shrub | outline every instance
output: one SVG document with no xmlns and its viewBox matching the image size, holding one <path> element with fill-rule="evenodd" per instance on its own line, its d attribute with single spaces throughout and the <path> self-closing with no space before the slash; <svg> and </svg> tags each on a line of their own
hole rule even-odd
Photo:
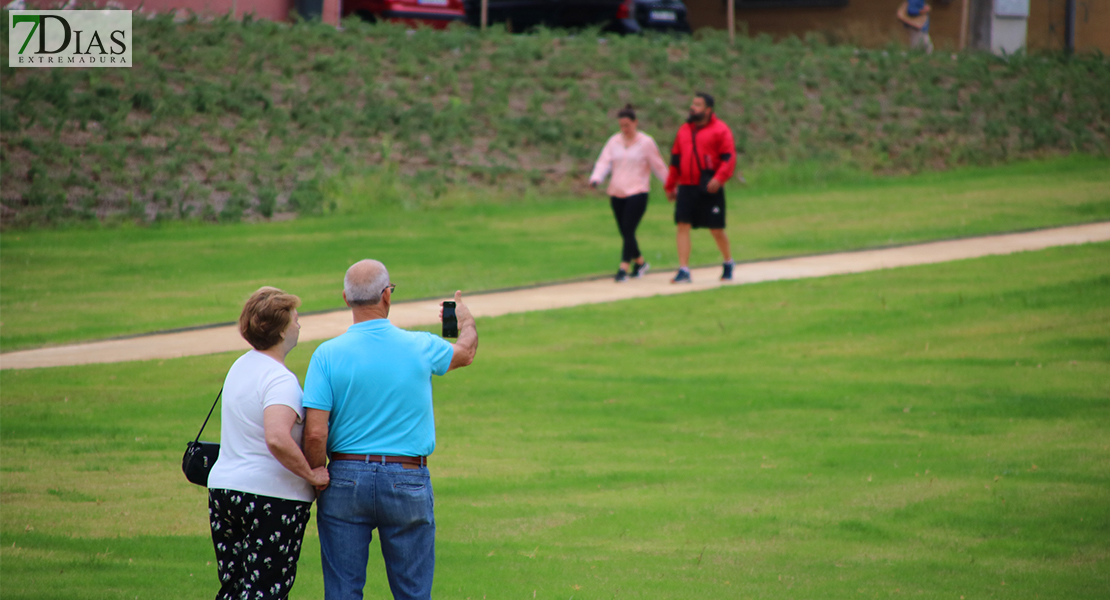
<svg viewBox="0 0 1110 600">
<path fill-rule="evenodd" d="M 218 217 L 220 222 L 239 222 L 242 218 L 244 213 L 248 207 L 248 202 L 244 197 L 238 194 L 232 194 L 225 203 L 223 208 L 220 212 Z"/>
<path fill-rule="evenodd" d="M 273 216 L 276 204 L 277 194 L 276 190 L 271 187 L 267 186 L 259 189 L 258 194 L 258 204 L 257 209 L 260 215 L 268 219 Z"/>
<path fill-rule="evenodd" d="M 324 196 L 320 181 L 315 177 L 310 179 L 298 182 L 290 194 L 289 205 L 291 209 L 301 214 L 321 214 L 324 204 Z"/>
</svg>

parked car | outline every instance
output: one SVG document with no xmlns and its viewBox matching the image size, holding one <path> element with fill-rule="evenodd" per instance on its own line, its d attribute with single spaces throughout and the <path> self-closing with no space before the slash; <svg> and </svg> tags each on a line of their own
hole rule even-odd
<svg viewBox="0 0 1110 600">
<path fill-rule="evenodd" d="M 507 23 L 513 32 L 522 32 L 537 26 L 543 26 L 557 28 L 578 28 L 596 25 L 608 25 L 613 22 L 625 0 L 488 0 L 488 23 Z M 465 0 L 465 11 L 468 22 L 477 27 L 480 23 L 481 0 Z"/>
<path fill-rule="evenodd" d="M 389 21 L 404 23 L 414 27 L 421 25 L 428 26 L 438 29 L 443 29 L 453 22 L 461 22 L 466 20 L 466 11 L 463 0 L 345 0 L 342 4 L 342 16 L 356 15 L 370 22 Z"/>
<path fill-rule="evenodd" d="M 577 28 L 600 25 L 611 31 L 622 33 L 638 33 L 647 30 L 690 32 L 685 6 L 681 0 L 488 0 L 488 23 L 507 23 L 512 31 L 522 32 L 537 26 L 560 28 Z M 389 21 L 406 23 L 412 26 L 423 25 L 441 29 L 456 21 L 465 21 L 477 27 L 480 23 L 481 0 L 345 0 L 342 4 L 343 16 L 356 15 L 370 22 Z"/>
<path fill-rule="evenodd" d="M 625 0 L 619 9 L 615 20 L 610 28 L 620 33 L 640 33 L 646 30 L 666 31 L 687 33 L 691 31 L 687 18 L 687 10 L 682 0 Z"/>
</svg>

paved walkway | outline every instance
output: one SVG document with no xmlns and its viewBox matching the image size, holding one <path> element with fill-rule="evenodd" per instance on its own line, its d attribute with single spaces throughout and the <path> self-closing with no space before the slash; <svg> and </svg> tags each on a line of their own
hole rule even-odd
<svg viewBox="0 0 1110 600">
<path fill-rule="evenodd" d="M 869 250 L 737 264 L 733 282 L 718 282 L 720 267 L 694 269 L 692 285 L 673 285 L 669 283 L 672 271 L 651 273 L 641 279 L 617 285 L 610 279 L 558 284 L 506 291 L 464 295 L 464 300 L 478 318 L 704 290 L 725 285 L 738 285 L 779 280 L 811 278 L 1038 250 L 1058 246 L 1110 241 L 1110 222 Z M 248 345 L 238 334 L 237 326 L 219 326 L 186 331 L 37 349 L 0 354 L 0 369 L 20 369 L 181 357 L 247 349 Z M 340 311 L 302 316 L 300 339 L 306 341 L 331 338 L 343 333 L 351 323 L 350 311 Z M 438 322 L 438 301 L 417 301 L 393 304 L 390 321 L 403 328 L 432 325 Z"/>
</svg>

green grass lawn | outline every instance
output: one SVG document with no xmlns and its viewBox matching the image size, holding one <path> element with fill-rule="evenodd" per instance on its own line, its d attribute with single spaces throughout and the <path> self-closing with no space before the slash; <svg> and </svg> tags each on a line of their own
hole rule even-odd
<svg viewBox="0 0 1110 600">
<path fill-rule="evenodd" d="M 1105 598 L 1110 577 L 1110 243 L 848 276 L 723 288 L 706 292 L 479 320 L 482 343 L 475 365 L 436 381 L 438 447 L 431 462 L 437 494 L 438 554 L 436 598 L 769 598 Z M 4 599 L 113 598 L 199 598 L 216 591 L 203 490 L 186 482 L 178 467 L 185 440 L 192 437 L 235 354 L 174 360 L 5 372 L 0 427 L 0 553 Z M 311 529 L 293 599 L 322 597 L 318 545 Z M 368 597 L 388 597 L 380 561 L 372 562 Z M 289 366 L 302 378 L 315 343 L 292 353 Z"/>
<path fill-rule="evenodd" d="M 0 346 L 5 350 L 236 320 L 243 300 L 260 285 L 276 285 L 303 297 L 303 312 L 341 307 L 341 279 L 345 268 L 358 259 L 375 256 L 390 266 L 399 301 L 448 294 L 457 289 L 475 291 L 616 272 L 621 243 L 605 196 L 568 198 L 524 198 L 514 202 L 448 202 L 438 206 L 409 209 L 387 205 L 367 213 L 302 219 L 286 222 L 204 226 L 174 224 L 146 227 L 13 231 L 0 236 L 2 276 Z M 1059 160 L 891 179 L 869 178 L 805 189 L 792 184 L 790 171 L 750 172 L 751 186 L 729 188 L 729 231 L 737 260 L 850 249 L 1110 219 L 1110 160 L 1078 156 Z M 638 235 L 646 256 L 658 269 L 675 267 L 672 209 L 657 189 Z M 702 265 L 720 260 L 708 235 L 699 233 L 694 240 L 693 263 Z M 812 165 L 800 165 L 798 171 L 813 180 Z"/>
</svg>

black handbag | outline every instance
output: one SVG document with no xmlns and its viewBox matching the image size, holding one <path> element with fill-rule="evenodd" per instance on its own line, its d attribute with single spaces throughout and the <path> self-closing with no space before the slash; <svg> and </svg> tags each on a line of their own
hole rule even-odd
<svg viewBox="0 0 1110 600">
<path fill-rule="evenodd" d="M 702 193 L 707 194 L 711 194 L 708 190 L 708 186 L 711 180 L 715 177 L 716 173 L 713 171 L 702 171 L 700 177 L 698 188 Z"/>
<path fill-rule="evenodd" d="M 182 459 L 182 470 L 189 482 L 202 486 L 207 487 L 209 474 L 219 455 L 220 443 L 198 441 L 201 435 L 222 395 L 221 389 L 195 440 L 187 443 L 187 448 Z"/>
</svg>

